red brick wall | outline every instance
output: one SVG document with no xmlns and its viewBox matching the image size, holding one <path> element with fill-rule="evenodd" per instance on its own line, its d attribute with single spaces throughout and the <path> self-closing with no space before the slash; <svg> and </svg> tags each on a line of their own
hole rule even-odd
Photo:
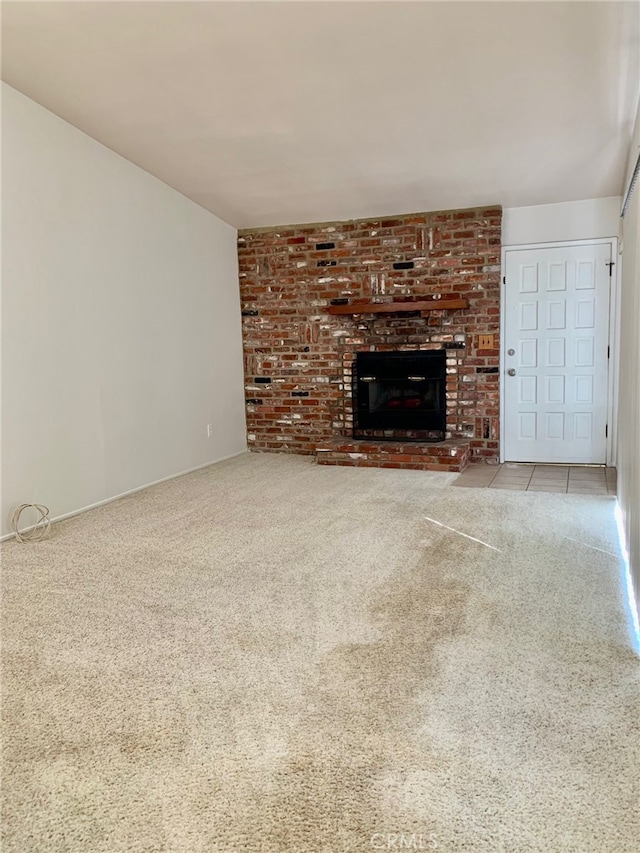
<svg viewBox="0 0 640 853">
<path fill-rule="evenodd" d="M 474 458 L 497 459 L 499 431 L 499 347 L 501 207 L 488 207 L 343 222 L 240 231 L 238 242 L 240 283 L 243 318 L 248 437 L 250 449 L 313 453 L 316 444 L 335 436 L 352 435 L 350 368 L 356 350 L 448 348 L 447 425 L 449 436 L 470 439 Z M 331 316 L 327 309 L 333 300 L 370 300 L 386 302 L 434 297 L 459 296 L 469 300 L 469 308 L 421 313 Z M 494 349 L 480 351 L 478 337 L 481 333 L 495 335 Z M 412 262 L 413 269 L 394 269 L 394 264 Z"/>
</svg>

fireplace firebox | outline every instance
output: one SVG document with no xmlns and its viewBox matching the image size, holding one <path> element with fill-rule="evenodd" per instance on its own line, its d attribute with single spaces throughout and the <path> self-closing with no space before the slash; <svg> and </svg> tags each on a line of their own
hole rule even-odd
<svg viewBox="0 0 640 853">
<path fill-rule="evenodd" d="M 411 352 L 358 352 L 354 364 L 354 437 L 396 440 L 443 441 L 446 436 L 446 350 L 430 350 Z"/>
</svg>

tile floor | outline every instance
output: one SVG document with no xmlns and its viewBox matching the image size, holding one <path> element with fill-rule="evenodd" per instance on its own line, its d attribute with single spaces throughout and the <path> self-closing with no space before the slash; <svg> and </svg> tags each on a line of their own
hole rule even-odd
<svg viewBox="0 0 640 853">
<path fill-rule="evenodd" d="M 480 463 L 471 465 L 457 479 L 453 485 L 471 488 L 486 488 L 510 490 L 581 494 L 588 495 L 616 495 L 616 468 L 551 465 L 539 465 L 519 463 L 506 463 L 496 466 Z"/>
</svg>

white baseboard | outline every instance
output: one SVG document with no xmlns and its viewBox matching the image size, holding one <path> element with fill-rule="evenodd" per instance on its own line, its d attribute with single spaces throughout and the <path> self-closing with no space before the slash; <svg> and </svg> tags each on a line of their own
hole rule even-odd
<svg viewBox="0 0 640 853">
<path fill-rule="evenodd" d="M 249 450 L 242 450 L 213 461 L 173 474 L 102 500 L 75 510 L 60 515 L 50 519 L 52 524 L 75 516 L 80 514 L 103 506 L 136 493 L 160 484 L 212 466 L 244 454 Z M 0 537 L 0 542 L 15 538 L 15 533 L 11 532 Z M 25 530 L 30 530 L 28 526 Z"/>
</svg>

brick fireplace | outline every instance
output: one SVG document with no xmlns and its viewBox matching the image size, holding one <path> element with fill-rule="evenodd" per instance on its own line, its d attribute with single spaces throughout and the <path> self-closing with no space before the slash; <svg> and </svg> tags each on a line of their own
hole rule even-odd
<svg viewBox="0 0 640 853">
<path fill-rule="evenodd" d="M 248 443 L 252 450 L 315 454 L 321 463 L 462 470 L 470 459 L 497 461 L 499 454 L 499 349 L 501 207 L 487 207 L 362 220 L 240 231 L 238 242 L 239 268 L 243 323 Z M 354 365 L 358 353 L 417 353 L 442 350 L 446 357 L 446 441 L 435 443 L 416 430 L 372 429 L 354 439 Z"/>
</svg>

